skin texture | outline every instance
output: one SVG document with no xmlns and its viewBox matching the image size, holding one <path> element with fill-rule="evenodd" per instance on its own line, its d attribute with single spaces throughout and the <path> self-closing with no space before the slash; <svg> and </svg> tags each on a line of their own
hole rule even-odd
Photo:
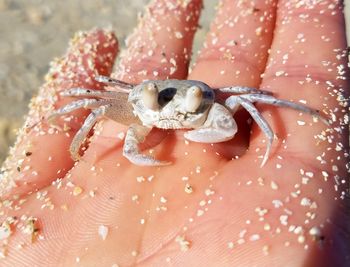
<svg viewBox="0 0 350 267">
<path fill-rule="evenodd" d="M 342 98 L 347 99 L 349 90 L 344 23 L 341 5 L 335 1 L 322 1 L 312 4 L 306 1 L 255 1 L 254 5 L 247 1 L 222 1 L 206 42 L 191 73 L 187 76 L 189 56 L 184 51 L 190 51 L 201 5 L 200 0 L 194 0 L 175 8 L 164 4 L 178 1 L 153 1 L 140 24 L 130 38 L 113 75 L 127 82 L 137 83 L 145 79 L 164 79 L 168 78 L 201 80 L 213 87 L 236 85 L 254 87 L 272 91 L 280 98 L 297 101 L 302 100 L 312 107 L 323 110 L 334 120 L 330 127 L 290 110 L 257 105 L 277 135 L 269 160 L 263 168 L 258 168 L 265 145 L 265 136 L 255 124 L 248 126 L 246 113 L 238 112 L 235 116 L 239 130 L 234 140 L 213 146 L 202 144 L 185 142 L 182 131 L 152 131 L 143 148 L 151 148 L 158 159 L 171 160 L 173 165 L 162 167 L 141 167 L 130 164 L 122 155 L 122 141 L 117 136 L 127 128 L 107 119 L 96 127 L 87 149 L 81 160 L 74 164 L 70 157 L 68 149 L 71 140 L 87 113 L 83 111 L 76 112 L 70 121 L 58 120 L 55 134 L 48 134 L 50 127 L 42 118 L 71 99 L 55 98 L 57 92 L 73 87 L 98 88 L 98 84 L 85 78 L 94 73 L 109 75 L 117 48 L 116 40 L 110 33 L 94 30 L 74 40 L 68 52 L 50 73 L 47 83 L 33 102 L 27 123 L 4 166 L 5 171 L 1 180 L 1 222 L 16 215 L 18 222 L 10 225 L 11 234 L 2 240 L 2 266 L 348 266 L 350 260 L 349 249 L 349 206 L 347 172 L 348 128 L 344 119 L 348 108 Z M 39 232 L 32 238 L 30 228 L 22 226 L 29 222 L 24 215 L 36 218 L 34 226 Z M 108 233 L 105 239 L 98 232 L 107 227 Z M 309 229 L 320 229 L 319 234 L 309 235 Z M 78 62 L 78 68 L 68 62 Z M 94 52 L 83 47 L 93 47 Z"/>
</svg>

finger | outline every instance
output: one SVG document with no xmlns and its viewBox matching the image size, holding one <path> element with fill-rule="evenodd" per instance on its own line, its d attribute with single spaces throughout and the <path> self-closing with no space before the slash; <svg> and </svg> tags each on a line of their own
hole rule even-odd
<svg viewBox="0 0 350 267">
<path fill-rule="evenodd" d="M 121 54 L 120 60 L 114 75 L 117 78 L 133 84 L 137 84 L 147 79 L 161 80 L 170 78 L 177 79 L 185 79 L 187 75 L 192 46 L 193 39 L 197 26 L 202 3 L 200 0 L 184 1 L 167 1 L 152 1 L 146 8 L 145 13 L 140 20 L 138 26 L 133 33 L 127 40 L 127 47 Z M 111 138 L 114 140 L 118 133 L 123 132 L 127 129 L 127 125 L 123 126 L 121 121 L 118 125 L 114 122 L 108 121 L 103 124 L 103 131 L 101 131 L 101 137 L 95 143 L 99 145 L 103 138 Z M 164 134 L 158 134 L 156 139 L 160 140 L 164 138 Z M 96 150 L 93 143 L 90 146 L 92 151 Z"/>
<path fill-rule="evenodd" d="M 120 79 L 133 83 L 139 83 L 146 79 L 152 79 L 159 80 L 171 78 L 184 79 L 187 75 L 189 62 L 191 54 L 193 37 L 197 27 L 200 10 L 202 4 L 201 0 L 179 1 L 174 0 L 170 1 L 160 0 L 162 1 L 151 1 L 150 5 L 146 8 L 145 13 L 140 20 L 137 28 L 131 36 L 127 40 L 127 49 L 122 53 L 120 62 L 115 75 Z"/>
<path fill-rule="evenodd" d="M 250 2 L 238 1 L 234 2 L 227 0 L 220 2 L 218 11 L 215 19 L 208 34 L 203 48 L 200 52 L 196 63 L 189 77 L 191 79 L 204 81 L 214 88 L 236 85 L 258 88 L 261 80 L 260 77 L 265 67 L 269 49 L 272 39 L 275 17 L 276 1 L 258 1 Z M 218 144 L 206 149 L 217 158 L 216 154 L 220 154 L 222 158 L 231 159 L 244 154 L 249 144 L 250 127 L 247 123 L 248 118 L 248 114 L 244 112 L 238 112 L 235 116 L 238 127 L 238 131 L 234 138 L 228 142 Z"/>
<path fill-rule="evenodd" d="M 282 108 L 278 110 L 278 119 L 269 119 L 280 141 L 285 139 L 285 152 L 306 159 L 314 159 L 326 151 L 337 151 L 335 147 L 341 143 L 343 148 L 347 148 L 347 104 L 349 83 L 348 78 L 344 18 L 341 3 L 332 1 L 325 1 L 320 4 L 302 4 L 298 5 L 294 2 L 282 1 L 279 10 L 276 32 L 271 50 L 269 62 L 264 77 L 262 88 L 275 92 L 276 96 L 280 98 L 304 103 L 310 107 L 323 111 L 332 122 L 329 128 L 323 122 L 312 123 L 312 118 L 308 114 L 301 115 L 295 111 Z M 263 139 L 262 133 L 258 132 L 258 138 L 252 137 L 253 143 L 260 147 Z M 328 143 L 329 137 L 333 141 Z M 271 116 L 277 115 L 274 111 Z M 274 142 L 277 146 L 279 142 Z M 309 148 L 306 152 L 305 147 Z"/>
<path fill-rule="evenodd" d="M 23 194 L 45 186 L 58 178 L 63 177 L 73 164 L 68 149 L 72 138 L 81 125 L 83 119 L 87 112 L 83 110 L 76 111 L 73 117 L 67 117 L 49 126 L 46 117 L 56 109 L 72 100 L 70 99 L 62 99 L 57 96 L 57 92 L 74 87 L 95 88 L 99 86 L 92 77 L 98 74 L 109 75 L 111 71 L 117 50 L 117 41 L 111 32 L 99 30 L 93 30 L 89 32 L 80 32 L 75 35 L 65 56 L 53 62 L 46 78 L 46 82 L 40 90 L 38 96 L 31 101 L 29 114 L 24 126 L 19 132 L 17 140 L 2 168 L 2 172 L 0 180 L 0 196 L 3 197 L 7 194 Z"/>
<path fill-rule="evenodd" d="M 321 122 L 314 122 L 310 116 L 292 110 L 268 108 L 261 105 L 259 109 L 264 110 L 263 114 L 268 120 L 277 137 L 272 155 L 264 168 L 270 169 L 270 173 L 264 176 L 274 179 L 280 178 L 279 186 L 283 192 L 293 192 L 298 188 L 298 194 L 293 196 L 295 203 L 289 208 L 295 218 L 289 218 L 288 225 L 302 225 L 308 221 L 300 208 L 311 206 L 305 200 L 311 200 L 318 205 L 313 205 L 313 217 L 311 225 L 320 229 L 322 238 L 322 253 L 318 246 L 320 242 L 308 243 L 309 250 L 313 251 L 314 258 L 309 257 L 309 266 L 330 265 L 335 262 L 340 265 L 346 264 L 349 250 L 349 244 L 345 237 L 348 233 L 348 229 L 343 225 L 348 219 L 348 200 L 346 196 L 349 187 L 348 174 L 348 118 L 349 74 L 347 68 L 347 60 L 344 18 L 340 1 L 301 2 L 297 1 L 282 1 L 279 7 L 275 35 L 272 46 L 269 61 L 261 88 L 274 92 L 277 97 L 297 102 L 301 101 L 311 107 L 322 110 L 331 121 L 331 125 L 327 126 Z M 255 126 L 251 141 L 251 156 L 256 158 L 264 153 L 265 144 L 263 134 Z M 298 259 L 310 254 L 301 250 Z M 339 223 L 330 225 L 330 221 Z M 264 175 L 262 170 L 259 175 Z"/>
<path fill-rule="evenodd" d="M 233 2 L 228 0 L 220 1 L 216 17 L 207 36 L 204 47 L 200 52 L 195 66 L 189 77 L 191 79 L 195 79 L 202 80 L 215 88 L 226 86 L 235 85 L 258 87 L 261 80 L 260 75 L 264 70 L 273 33 L 273 29 L 275 21 L 275 15 L 276 1 L 260 1 L 249 2 L 239 1 Z"/>
</svg>

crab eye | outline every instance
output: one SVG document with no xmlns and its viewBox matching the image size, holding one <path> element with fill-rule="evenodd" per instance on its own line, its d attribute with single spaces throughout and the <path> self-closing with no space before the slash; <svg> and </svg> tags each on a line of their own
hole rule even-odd
<svg viewBox="0 0 350 267">
<path fill-rule="evenodd" d="M 193 86 L 189 88 L 186 94 L 185 103 L 186 111 L 191 112 L 195 112 L 201 104 L 203 96 L 202 90 L 197 86 Z"/>
<path fill-rule="evenodd" d="M 158 110 L 159 106 L 158 101 L 158 90 L 157 86 L 153 83 L 148 83 L 145 87 L 142 92 L 142 99 L 145 106 L 150 109 L 154 110 Z"/>
</svg>

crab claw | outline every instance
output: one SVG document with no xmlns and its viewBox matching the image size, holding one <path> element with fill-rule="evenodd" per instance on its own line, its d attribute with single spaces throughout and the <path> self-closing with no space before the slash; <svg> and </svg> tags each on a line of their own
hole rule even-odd
<svg viewBox="0 0 350 267">
<path fill-rule="evenodd" d="M 156 159 L 151 156 L 142 154 L 139 149 L 138 145 L 143 142 L 145 138 L 151 130 L 151 128 L 136 124 L 131 124 L 127 132 L 124 143 L 123 150 L 123 156 L 127 158 L 130 162 L 136 165 L 143 166 L 159 166 L 170 165 L 172 162 L 165 161 L 161 161 Z"/>
<path fill-rule="evenodd" d="M 207 119 L 202 127 L 186 132 L 184 135 L 185 138 L 191 141 L 205 143 L 215 143 L 227 141 L 233 138 L 237 130 L 237 125 L 230 112 L 223 106 L 219 104 L 215 103 L 211 108 L 208 115 Z"/>
</svg>

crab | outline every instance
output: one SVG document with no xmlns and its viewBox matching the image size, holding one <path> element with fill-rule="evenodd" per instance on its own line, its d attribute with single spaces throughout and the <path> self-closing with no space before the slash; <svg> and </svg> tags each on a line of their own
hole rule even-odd
<svg viewBox="0 0 350 267">
<path fill-rule="evenodd" d="M 112 78 L 104 76 L 95 76 L 96 81 L 115 87 L 116 91 L 101 91 L 82 88 L 72 88 L 61 92 L 60 95 L 64 97 L 83 97 L 85 98 L 70 103 L 54 111 L 50 118 L 63 115 L 81 108 L 90 109 L 91 112 L 72 140 L 70 147 L 70 152 L 74 161 L 79 159 L 79 150 L 91 129 L 99 118 L 103 116 L 129 126 L 124 140 L 123 155 L 134 164 L 144 166 L 158 166 L 171 164 L 171 162 L 158 160 L 151 156 L 141 153 L 139 146 L 154 127 L 162 129 L 188 129 L 184 134 L 185 139 L 195 142 L 206 143 L 215 143 L 228 141 L 234 137 L 238 129 L 233 114 L 241 107 L 247 110 L 266 136 L 267 140 L 266 151 L 262 160 L 261 167 L 265 164 L 268 159 L 274 138 L 274 133 L 269 124 L 253 104 L 255 102 L 276 106 L 289 108 L 315 116 L 327 123 L 326 119 L 321 116 L 319 111 L 302 104 L 276 98 L 270 92 L 242 86 L 233 86 L 214 89 L 203 82 L 194 80 L 150 80 L 134 85 Z"/>
</svg>

